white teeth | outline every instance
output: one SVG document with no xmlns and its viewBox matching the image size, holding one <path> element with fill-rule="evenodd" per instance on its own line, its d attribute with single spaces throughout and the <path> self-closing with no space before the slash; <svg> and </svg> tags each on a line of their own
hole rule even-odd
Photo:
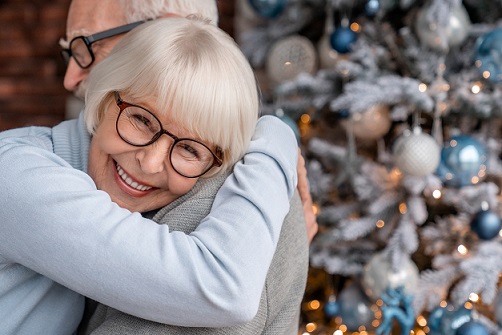
<svg viewBox="0 0 502 335">
<path fill-rule="evenodd" d="M 122 180 L 131 187 L 141 191 L 145 191 L 150 189 L 153 188 L 145 185 L 143 185 L 139 184 L 131 179 L 125 172 L 117 163 L 116 165 L 117 171 Z"/>
</svg>

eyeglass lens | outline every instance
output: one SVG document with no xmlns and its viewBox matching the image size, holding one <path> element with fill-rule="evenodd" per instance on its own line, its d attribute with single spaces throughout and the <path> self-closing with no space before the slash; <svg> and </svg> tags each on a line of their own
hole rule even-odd
<svg viewBox="0 0 502 335">
<path fill-rule="evenodd" d="M 148 145 L 154 142 L 164 133 L 173 138 L 175 142 L 170 151 L 170 159 L 172 167 L 180 174 L 187 177 L 197 177 L 207 172 L 213 165 L 214 158 L 210 149 L 203 144 L 194 140 L 188 139 L 177 139 L 163 131 L 160 121 L 150 112 L 138 106 L 127 106 L 120 113 L 117 122 L 117 130 L 121 138 L 130 144 L 138 146 L 143 146 Z"/>
<path fill-rule="evenodd" d="M 77 37 L 72 40 L 69 47 L 70 47 L 71 55 L 73 56 L 80 67 L 85 68 L 91 65 L 94 58 L 89 48 L 85 42 L 84 37 Z"/>
</svg>

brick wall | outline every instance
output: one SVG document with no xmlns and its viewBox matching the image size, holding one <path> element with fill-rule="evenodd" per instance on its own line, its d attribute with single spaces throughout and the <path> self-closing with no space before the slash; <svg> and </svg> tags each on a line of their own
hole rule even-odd
<svg viewBox="0 0 502 335">
<path fill-rule="evenodd" d="M 0 130 L 29 124 L 38 125 L 52 125 L 63 119 L 66 94 L 62 86 L 62 76 L 64 72 L 64 63 L 59 59 L 57 43 L 59 37 L 63 36 L 65 29 L 65 19 L 69 0 L 5 0 L 0 2 Z"/>
<path fill-rule="evenodd" d="M 69 95 L 62 86 L 65 67 L 59 55 L 59 48 L 57 44 L 60 37 L 64 35 L 67 10 L 70 0 L 0 0 L 0 130 L 29 125 L 40 125 L 49 126 L 57 124 L 64 119 L 67 99 Z M 218 0 L 220 11 L 220 27 L 233 35 L 233 22 L 234 0 Z"/>
</svg>

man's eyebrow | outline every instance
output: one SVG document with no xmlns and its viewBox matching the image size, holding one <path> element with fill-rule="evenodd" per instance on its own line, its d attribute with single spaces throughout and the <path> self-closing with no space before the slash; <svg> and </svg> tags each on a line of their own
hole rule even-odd
<svg viewBox="0 0 502 335">
<path fill-rule="evenodd" d="M 59 46 L 66 49 L 69 48 L 69 43 L 67 39 L 63 37 L 61 37 L 58 42 Z"/>
</svg>

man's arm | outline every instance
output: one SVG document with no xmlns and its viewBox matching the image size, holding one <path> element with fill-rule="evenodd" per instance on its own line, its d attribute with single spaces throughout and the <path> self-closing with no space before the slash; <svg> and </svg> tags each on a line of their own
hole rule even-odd
<svg viewBox="0 0 502 335">
<path fill-rule="evenodd" d="M 159 322 L 189 326 L 226 326 L 250 320 L 256 312 L 268 268 L 274 253 L 282 223 L 289 209 L 289 201 L 296 187 L 297 147 L 292 131 L 278 119 L 269 117 L 260 119 L 255 136 L 243 161 L 236 164 L 234 171 L 216 197 L 211 214 L 205 218 L 194 233 L 188 235 L 178 232 L 170 233 L 167 226 L 159 225 L 114 204 L 106 193 L 98 190 L 89 176 L 69 166 L 67 162 L 46 149 L 34 146 L 29 140 L 3 139 L 0 143 L 0 182 L 3 186 L 0 198 L 2 205 L 2 233 L 0 237 L 0 255 L 9 260 L 23 265 L 48 277 L 84 295 L 130 314 Z M 192 314 L 194 305 L 208 316 L 203 321 Z M 256 189 L 258 178 L 264 189 Z M 246 222 L 242 222 L 242 213 L 246 213 Z"/>
</svg>

